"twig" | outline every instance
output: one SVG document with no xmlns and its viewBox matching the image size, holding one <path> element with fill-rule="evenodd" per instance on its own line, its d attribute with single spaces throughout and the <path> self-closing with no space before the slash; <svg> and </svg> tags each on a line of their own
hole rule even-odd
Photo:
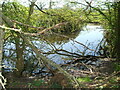
<svg viewBox="0 0 120 90">
<path fill-rule="evenodd" d="M 76 83 L 72 86 L 77 87 L 81 86 L 80 85 L 79 82 L 75 79 L 76 78 L 72 76 L 63 69 L 59 66 L 61 65 L 58 65 L 54 62 L 49 59 L 43 55 L 42 55 L 40 51 L 30 40 L 31 39 L 29 39 L 25 37 L 26 35 L 18 29 L 9 28 L 4 26 L 1 26 L 0 24 L 0 28 L 11 30 L 13 30 L 14 32 L 14 30 L 18 32 L 19 34 L 25 41 L 32 49 L 36 54 L 36 58 L 37 56 L 38 60 L 41 60 L 41 58 L 44 63 L 45 61 L 45 63 L 50 65 L 56 68 L 60 71 L 62 72 L 60 73 L 63 73 L 67 78 L 68 76 L 68 78 L 72 83 Z"/>
<path fill-rule="evenodd" d="M 96 86 L 94 83 L 94 87 L 95 86 L 99 87 L 107 83 L 109 79 L 116 75 L 120 73 L 120 71 L 116 72 L 115 72 L 110 75 L 108 75 L 110 76 L 103 79 L 104 82 L 102 84 L 100 81 L 99 85 L 97 82 Z"/>
<path fill-rule="evenodd" d="M 100 42 L 100 44 L 99 42 L 94 52 L 94 57 L 97 50 L 103 41 L 104 39 L 103 37 L 101 41 Z"/>
<path fill-rule="evenodd" d="M 35 27 L 28 24 L 26 24 L 19 22 L 15 20 L 10 20 L 10 21 L 18 24 L 24 26 L 32 28 L 39 30 L 42 30 L 46 28 L 44 27 Z"/>
<path fill-rule="evenodd" d="M 52 16 L 56 16 L 58 15 L 51 14 L 47 12 L 44 11 L 37 6 L 39 5 L 34 4 L 37 8 L 38 10 L 45 14 Z"/>
<path fill-rule="evenodd" d="M 23 33 L 26 35 L 32 36 L 36 36 L 36 37 L 43 34 L 48 31 L 52 30 L 53 29 L 57 29 L 61 28 L 62 25 L 66 25 L 67 23 L 68 22 L 64 22 L 62 23 L 56 24 L 56 25 L 49 28 L 47 28 L 37 33 Z"/>
<path fill-rule="evenodd" d="M 3 25 L 0 25 L 0 28 L 4 28 L 3 29 L 15 31 L 21 33 L 21 29 L 10 28 Z"/>
</svg>

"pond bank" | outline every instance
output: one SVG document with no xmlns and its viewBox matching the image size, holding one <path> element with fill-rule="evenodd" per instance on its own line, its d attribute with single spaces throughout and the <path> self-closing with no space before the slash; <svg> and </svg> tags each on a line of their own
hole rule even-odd
<svg viewBox="0 0 120 90">
<path fill-rule="evenodd" d="M 75 70 L 71 69 L 70 71 L 70 68 L 68 72 L 75 77 L 76 77 L 77 80 L 81 83 L 81 87 L 79 88 L 86 88 L 86 86 L 89 88 L 98 88 L 100 86 L 104 86 L 106 84 L 106 87 L 110 86 L 114 83 L 110 84 L 112 83 L 107 84 L 108 83 L 110 79 L 115 78 L 119 78 L 117 79 L 120 83 L 120 78 L 118 75 L 117 77 L 115 76 L 119 74 L 118 73 L 114 74 L 112 70 L 112 72 L 109 72 L 109 70 L 112 65 L 114 61 L 113 59 L 107 58 L 102 58 L 101 61 L 102 61 L 101 66 L 96 69 L 96 70 L 92 72 L 87 70 L 88 71 L 84 70 Z M 45 75 L 47 76 L 43 78 L 37 77 L 24 77 L 18 78 L 12 77 L 8 78 L 9 82 L 9 85 L 8 83 L 7 88 L 34 88 L 61 88 L 68 83 L 63 79 L 61 79 L 66 77 L 63 74 L 59 74 L 59 73 L 54 76 L 49 76 Z M 108 64 L 109 62 L 109 65 L 106 65 L 106 60 Z M 118 84 L 116 81 L 114 84 Z M 75 65 L 78 63 L 73 64 Z M 105 71 L 102 70 L 105 69 Z M 100 71 L 101 69 L 102 71 L 102 72 Z M 60 77 L 58 76 L 60 75 Z"/>
</svg>

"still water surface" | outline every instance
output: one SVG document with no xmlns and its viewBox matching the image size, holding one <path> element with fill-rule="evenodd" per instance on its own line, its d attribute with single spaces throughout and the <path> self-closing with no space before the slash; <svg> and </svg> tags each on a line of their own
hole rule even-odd
<svg viewBox="0 0 120 90">
<path fill-rule="evenodd" d="M 65 34 L 69 37 L 81 43 L 82 43 L 87 46 L 91 49 L 95 49 L 100 41 L 102 40 L 103 36 L 103 30 L 105 30 L 101 27 L 103 26 L 97 25 L 95 25 L 89 24 L 85 26 L 80 30 L 78 31 L 73 33 L 69 33 L 69 35 Z M 85 49 L 84 47 L 77 43 L 76 43 L 70 39 L 66 39 L 62 37 L 58 36 L 54 35 L 56 36 L 51 36 L 49 37 L 48 35 L 48 41 L 51 41 L 54 46 L 59 49 L 63 49 L 74 53 L 74 52 L 80 54 L 81 51 L 82 53 Z M 64 58 L 68 58 L 68 57 L 56 54 L 50 54 L 52 55 L 47 55 L 48 59 L 49 58 L 58 64 L 62 64 L 69 61 L 70 59 L 69 60 L 65 60 Z M 52 51 L 52 49 L 46 42 L 42 41 L 33 41 L 34 45 L 40 49 L 41 50 L 45 51 L 49 51 L 51 49 Z M 10 42 L 11 43 L 6 43 L 6 46 L 3 48 L 7 48 L 5 51 L 5 53 L 7 57 L 12 53 L 14 53 L 14 50 L 13 51 L 7 50 L 7 49 L 15 49 L 15 45 L 14 44 Z M 6 66 L 10 66 L 14 67 L 15 63 L 15 61 L 13 60 L 9 61 L 11 60 L 5 59 L 4 62 Z M 31 52 L 31 51 L 29 47 L 27 47 L 29 51 L 25 51 L 26 57 L 28 57 L 29 55 L 29 57 L 33 56 L 33 54 L 29 52 Z M 88 55 L 93 55 L 94 51 L 87 50 L 85 53 L 86 55 L 90 54 Z M 16 55 L 17 54 L 13 54 L 13 58 L 11 59 L 15 59 Z M 28 62 L 33 59 L 31 58 L 29 58 Z"/>
<path fill-rule="evenodd" d="M 75 40 L 81 43 L 82 43 L 87 46 L 91 49 L 94 49 L 95 50 L 100 41 L 102 40 L 103 36 L 103 32 L 104 28 L 103 30 L 102 26 L 98 25 L 95 25 L 89 24 L 85 26 L 78 32 L 76 33 L 78 33 L 76 37 L 73 39 Z M 82 52 L 83 52 L 85 48 L 79 44 L 74 42 L 75 41 L 70 40 L 69 41 L 63 44 L 61 48 L 65 50 L 73 52 L 79 52 L 77 53 Z M 53 61 L 54 61 L 59 64 L 63 63 L 65 61 L 61 59 L 64 57 L 63 56 L 57 55 L 49 55 L 48 57 L 50 58 L 51 57 Z M 94 51 L 92 51 L 87 50 L 85 54 L 93 55 Z M 61 46 L 56 44 L 57 47 L 59 47 Z"/>
</svg>

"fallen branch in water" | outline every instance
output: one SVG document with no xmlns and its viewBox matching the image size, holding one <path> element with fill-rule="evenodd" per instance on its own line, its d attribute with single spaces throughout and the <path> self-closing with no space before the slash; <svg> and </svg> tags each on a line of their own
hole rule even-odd
<svg viewBox="0 0 120 90">
<path fill-rule="evenodd" d="M 49 28 L 47 28 L 37 33 L 30 33 L 22 32 L 21 29 L 9 28 L 4 26 L 0 26 L 0 27 L 8 30 L 12 30 L 20 33 L 28 36 L 36 36 L 37 37 L 45 33 L 46 32 L 51 30 L 52 29 L 57 29 L 61 28 L 62 25 L 66 25 L 67 23 L 68 22 L 64 22 L 62 23 L 56 24 L 56 25 Z M 60 36 L 67 38 L 83 46 L 89 50 L 94 51 L 94 50 L 89 48 L 85 45 L 84 44 L 77 41 L 73 39 L 71 39 L 67 36 L 63 35 L 60 35 L 56 33 L 52 32 L 52 33 L 57 35 Z"/>
<path fill-rule="evenodd" d="M 16 31 L 20 33 L 23 33 L 25 35 L 32 36 L 36 36 L 37 37 L 41 35 L 41 34 L 45 34 L 44 33 L 53 29 L 60 29 L 61 27 L 62 26 L 67 24 L 69 22 L 61 22 L 63 23 L 59 23 L 49 28 L 47 28 L 37 33 L 26 33 L 21 31 L 21 29 L 9 28 L 4 26 L 0 26 L 2 28 L 10 30 Z M 18 24 L 32 28 L 40 30 L 38 29 L 42 30 L 41 29 L 45 27 L 36 27 L 26 24 L 13 20 L 12 20 L 4 15 L 3 14 L 4 18 L 2 18 L 6 21 L 8 21 L 6 22 L 10 24 L 11 27 L 11 24 L 17 23 Z M 59 33 L 51 32 L 54 34 L 58 36 L 61 36 L 69 39 L 83 46 L 87 49 L 93 51 L 95 50 L 89 48 L 85 45 L 84 44 L 77 41 L 73 39 L 71 39 L 67 36 L 58 34 Z"/>
<path fill-rule="evenodd" d="M 89 55 L 87 56 L 83 56 L 76 53 L 72 53 L 65 50 L 60 49 L 56 49 L 56 51 L 53 51 L 56 52 L 58 54 L 69 56 L 76 55 L 75 57 L 81 57 L 77 59 L 87 59 L 85 58 L 90 56 Z M 30 33 L 26 33 L 21 31 L 21 29 L 10 28 L 3 26 L 0 25 L 0 29 L 1 28 L 8 30 L 12 30 L 16 32 L 19 32 L 20 34 L 29 35 L 27 36 L 31 35 L 29 36 L 34 36 L 33 32 L 32 34 Z M 35 32 L 35 36 L 40 35 L 49 30 L 51 30 L 51 29 L 56 27 L 57 29 L 59 25 L 60 27 L 61 23 L 59 24 L 58 24 L 50 28 L 44 30 L 40 32 L 38 33 L 40 34 L 36 33 Z M 59 53 L 58 51 L 62 51 L 68 53 L 70 53 L 66 55 L 66 54 Z M 92 50 L 88 48 L 88 47 L 81 43 L 76 41 L 78 43 L 82 45 L 90 50 Z M 41 52 L 41 53 L 46 54 L 48 53 Z M 65 36 L 65 37 L 69 38 L 66 36 Z M 50 53 L 49 51 L 48 54 Z M 55 54 L 53 52 L 52 53 Z M 93 55 L 92 57 L 94 57 Z M 62 24 L 62 25 L 63 25 L 64 24 Z M 70 55 L 70 54 L 71 54 L 72 55 Z"/>
<path fill-rule="evenodd" d="M 25 40 L 26 44 L 28 44 L 31 49 L 32 47 L 32 49 L 35 53 L 37 58 L 40 62 L 40 60 L 44 61 L 42 62 L 48 65 L 50 65 L 56 68 L 62 73 L 64 73 L 62 74 L 66 76 L 66 78 L 68 78 L 68 80 L 72 82 L 72 86 L 75 87 L 73 88 L 80 87 L 80 83 L 76 80 L 74 76 L 70 75 L 70 74 L 60 67 L 61 66 L 57 64 L 51 60 L 46 57 L 47 56 L 42 55 L 40 50 L 31 42 L 29 37 L 27 38 L 25 34 L 19 29 L 10 28 L 3 26 L 0 25 L 0 28 L 4 29 L 11 30 L 18 32 L 19 34 L 22 38 L 23 39 Z"/>
</svg>

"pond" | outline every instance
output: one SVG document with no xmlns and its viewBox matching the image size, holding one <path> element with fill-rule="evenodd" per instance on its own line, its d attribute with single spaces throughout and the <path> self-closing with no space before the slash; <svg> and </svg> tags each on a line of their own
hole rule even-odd
<svg viewBox="0 0 120 90">
<path fill-rule="evenodd" d="M 84 44 L 85 45 L 91 49 L 93 49 L 95 50 L 99 42 L 102 40 L 103 36 L 103 30 L 102 26 L 98 25 L 88 24 L 81 29 L 75 32 L 71 33 L 66 33 L 65 35 L 70 38 L 66 38 L 58 35 L 51 35 L 46 37 L 46 38 L 50 43 L 47 42 L 42 40 L 34 40 L 32 41 L 36 47 L 45 52 L 47 52 L 54 49 L 54 48 L 61 49 L 74 53 L 76 53 L 83 55 L 83 53 L 81 54 L 81 52 L 85 52 L 84 53 L 84 55 L 93 55 L 94 53 L 95 52 L 87 49 L 83 46 L 79 44 L 80 43 Z M 4 64 L 9 67 L 15 67 L 16 59 L 16 55 L 14 51 L 15 51 L 15 43 L 10 41 L 11 42 L 6 42 L 6 44 L 4 48 L 4 57 L 8 57 L 9 58 L 4 58 Z M 33 66 L 37 65 L 38 60 L 34 58 L 35 55 L 30 48 L 26 46 L 26 51 L 24 51 L 25 62 L 27 66 L 24 68 L 36 71 L 39 71 L 39 65 L 38 68 L 34 69 Z M 49 58 L 55 62 L 55 63 L 59 64 L 63 64 L 68 62 L 73 59 L 71 58 L 73 57 L 69 57 L 57 54 L 48 54 L 50 55 L 45 55 Z M 79 43 L 76 43 L 76 41 L 79 42 Z M 5 69 L 8 70 L 10 69 Z"/>
<path fill-rule="evenodd" d="M 87 46 L 91 49 L 95 50 L 100 41 L 102 40 L 103 36 L 103 32 L 104 28 L 103 30 L 102 26 L 98 25 L 88 24 L 82 28 L 79 32 L 78 31 L 76 35 L 75 33 L 74 40 L 83 44 Z M 87 48 L 85 48 L 81 45 L 78 43 L 76 43 L 72 40 L 67 41 L 69 42 L 64 42 L 59 45 L 59 44 L 54 43 L 56 47 L 59 47 L 59 49 L 63 49 L 74 53 L 74 52 L 81 53 L 79 52 L 84 52 L 85 51 L 85 54 L 86 55 L 93 55 L 94 53 L 94 51 L 86 50 L 86 52 L 85 50 Z M 57 55 L 58 54 L 54 55 L 49 55 L 49 57 L 51 57 L 53 61 L 54 61 L 58 64 L 60 64 L 64 62 L 65 61 L 61 59 L 63 59 L 63 56 Z"/>
</svg>

